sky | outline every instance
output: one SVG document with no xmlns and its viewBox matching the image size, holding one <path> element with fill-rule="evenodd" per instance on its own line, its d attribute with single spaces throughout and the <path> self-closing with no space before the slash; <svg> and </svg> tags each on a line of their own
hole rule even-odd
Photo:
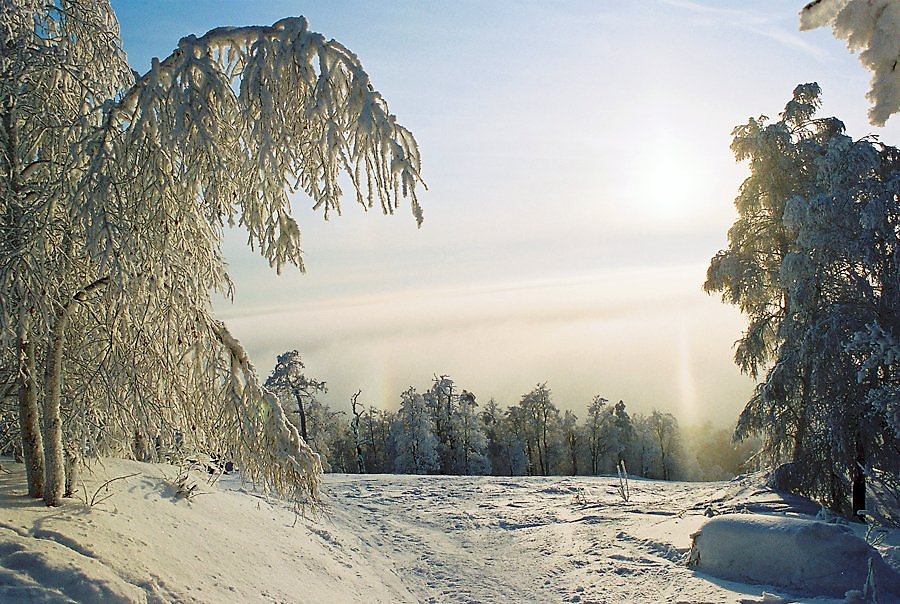
<svg viewBox="0 0 900 604">
<path fill-rule="evenodd" d="M 655 0 L 625 1 L 497 0 L 289 1 L 113 1 L 132 68 L 143 74 L 154 56 L 167 57 L 182 36 L 224 25 L 270 24 L 286 16 L 305 15 L 312 29 L 339 41 L 356 53 L 399 121 L 416 135 L 423 161 L 425 223 L 419 229 L 407 206 L 391 217 L 363 209 L 347 198 L 341 216 L 324 221 L 302 194 L 291 199 L 300 226 L 307 273 L 289 269 L 278 275 L 248 249 L 242 232 L 227 232 L 224 246 L 236 289 L 232 300 L 217 299 L 216 310 L 248 350 L 262 376 L 271 371 L 277 353 L 296 348 L 302 353 L 309 375 L 328 382 L 327 403 L 341 410 L 359 388 L 365 403 L 395 409 L 405 388 L 428 389 L 434 375 L 446 374 L 483 401 L 514 404 L 538 383 L 548 382 L 557 406 L 582 416 L 593 395 L 626 402 L 630 412 L 671 411 L 684 423 L 733 424 L 754 386 L 732 363 L 733 347 L 746 323 L 736 310 L 701 290 L 710 257 L 727 245 L 727 230 L 736 217 L 733 200 L 748 169 L 735 163 L 729 148 L 733 128 L 762 113 L 776 119 L 797 84 L 816 80 L 824 90 L 822 114 L 841 118 L 854 138 L 876 133 L 887 144 L 900 144 L 900 117 L 894 116 L 883 129 L 867 124 L 869 73 L 829 31 L 798 32 L 798 13 L 804 2 Z"/>
</svg>

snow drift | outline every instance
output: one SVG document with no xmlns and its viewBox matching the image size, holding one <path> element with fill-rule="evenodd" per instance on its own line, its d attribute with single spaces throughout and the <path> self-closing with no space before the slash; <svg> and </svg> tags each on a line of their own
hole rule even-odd
<svg viewBox="0 0 900 604">
<path fill-rule="evenodd" d="M 884 562 L 879 552 L 845 525 L 828 523 L 796 517 L 747 514 L 728 514 L 713 518 L 696 533 L 690 561 L 697 570 L 719 578 L 746 583 L 775 585 L 801 595 L 841 597 L 848 591 L 862 589 L 867 582 L 870 559 L 874 571 L 876 584 L 880 593 L 890 592 L 900 597 L 900 576 Z"/>
<path fill-rule="evenodd" d="M 262 498 L 232 473 L 210 484 L 207 472 L 189 474 L 188 482 L 196 485 L 187 499 L 174 485 L 182 479 L 179 467 L 108 459 L 93 463 L 77 498 L 54 510 L 26 496 L 22 465 L 2 458 L 0 476 L 0 602 L 209 602 L 400 603 L 433 602 L 569 602 L 691 602 L 741 603 L 771 601 L 763 594 L 785 592 L 782 587 L 718 581 L 685 565 L 693 534 L 709 519 L 704 514 L 739 506 L 769 513 L 786 509 L 785 499 L 762 486 L 761 477 L 752 476 L 726 483 L 686 483 L 631 479 L 629 502 L 620 497 L 617 477 L 485 477 L 326 474 L 322 487 L 325 510 L 309 517 L 293 515 L 290 504 Z M 891 531 L 878 547 L 890 564 L 900 548 L 900 531 Z M 841 604 L 843 599 L 815 598 L 816 604 Z"/>
</svg>

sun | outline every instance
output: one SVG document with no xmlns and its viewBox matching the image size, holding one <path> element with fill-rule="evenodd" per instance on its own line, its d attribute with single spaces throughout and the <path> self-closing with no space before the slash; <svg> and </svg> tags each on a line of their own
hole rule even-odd
<svg viewBox="0 0 900 604">
<path fill-rule="evenodd" d="M 637 213 L 641 219 L 653 223 L 687 222 L 701 210 L 701 198 L 700 191 L 705 187 L 702 163 L 689 145 L 669 140 L 648 146 L 643 165 L 643 175 L 634 181 L 634 196 L 637 203 Z"/>
</svg>

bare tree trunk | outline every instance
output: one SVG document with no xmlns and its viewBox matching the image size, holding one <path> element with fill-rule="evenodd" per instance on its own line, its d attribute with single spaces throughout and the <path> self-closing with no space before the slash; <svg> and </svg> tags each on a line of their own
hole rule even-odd
<svg viewBox="0 0 900 604">
<path fill-rule="evenodd" d="M 859 519 L 857 513 L 866 509 L 866 477 L 863 469 L 866 462 L 866 457 L 861 435 L 857 433 L 856 438 L 856 460 L 853 476 L 851 502 L 851 512 L 854 518 Z"/>
<path fill-rule="evenodd" d="M 298 407 L 298 411 L 300 422 L 300 435 L 307 444 L 309 443 L 307 432 L 307 420 L 302 397 L 299 392 L 294 392 Z"/>
<path fill-rule="evenodd" d="M 65 484 L 65 464 L 63 446 L 61 412 L 62 362 L 65 333 L 69 320 L 69 311 L 68 307 L 62 311 L 52 332 L 50 346 L 47 357 L 46 370 L 46 383 L 43 410 L 43 439 L 45 463 L 45 485 L 43 498 L 46 506 L 59 506 L 63 495 Z"/>
<path fill-rule="evenodd" d="M 29 496 L 39 498 L 43 496 L 44 476 L 44 461 L 40 429 L 40 417 L 37 402 L 37 393 L 35 373 L 35 346 L 30 333 L 31 323 L 22 301 L 22 289 L 20 281 L 15 288 L 13 295 L 16 299 L 13 307 L 20 308 L 18 341 L 19 355 L 18 371 L 19 389 L 18 395 L 19 423 Z M 9 235 L 14 250 L 21 245 L 24 211 L 19 199 L 22 194 L 21 173 L 22 169 L 19 153 L 18 123 L 15 117 L 15 96 L 8 96 L 0 114 L 6 142 L 3 150 L 8 171 L 9 191 L 12 195 L 11 202 L 6 204 L 7 219 L 12 228 Z"/>
<path fill-rule="evenodd" d="M 357 471 L 361 474 L 365 474 L 365 467 L 362 446 L 362 440 L 360 434 L 359 425 L 362 412 L 358 408 L 357 400 L 362 391 L 358 389 L 357 393 L 351 396 L 351 409 L 354 417 L 350 424 L 353 432 L 356 455 Z"/>
<path fill-rule="evenodd" d="M 20 382 L 18 396 L 19 422 L 29 497 L 42 498 L 44 489 L 44 455 L 41 436 L 35 377 L 35 353 L 34 344 L 27 335 L 27 324 L 20 327 L 19 344 L 19 374 L 18 378 Z"/>
<path fill-rule="evenodd" d="M 78 478 L 78 467 L 79 459 L 77 450 L 73 445 L 65 448 L 65 486 L 64 497 L 68 498 L 74 496 L 76 486 L 76 482 Z"/>
</svg>

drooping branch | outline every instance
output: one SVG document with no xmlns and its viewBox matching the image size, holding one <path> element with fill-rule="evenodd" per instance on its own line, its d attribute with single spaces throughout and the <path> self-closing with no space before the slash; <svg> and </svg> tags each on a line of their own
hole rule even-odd
<svg viewBox="0 0 900 604">
<path fill-rule="evenodd" d="M 262 488 L 290 498 L 296 502 L 317 502 L 322 470 L 319 457 L 300 436 L 297 430 L 289 420 L 277 396 L 260 384 L 254 367 L 245 349 L 221 321 L 212 321 L 210 327 L 228 354 L 232 364 L 230 391 L 233 402 L 240 407 L 242 422 L 239 433 L 224 435 L 225 440 L 230 440 L 234 446 L 235 460 L 248 479 L 259 484 Z"/>
</svg>

